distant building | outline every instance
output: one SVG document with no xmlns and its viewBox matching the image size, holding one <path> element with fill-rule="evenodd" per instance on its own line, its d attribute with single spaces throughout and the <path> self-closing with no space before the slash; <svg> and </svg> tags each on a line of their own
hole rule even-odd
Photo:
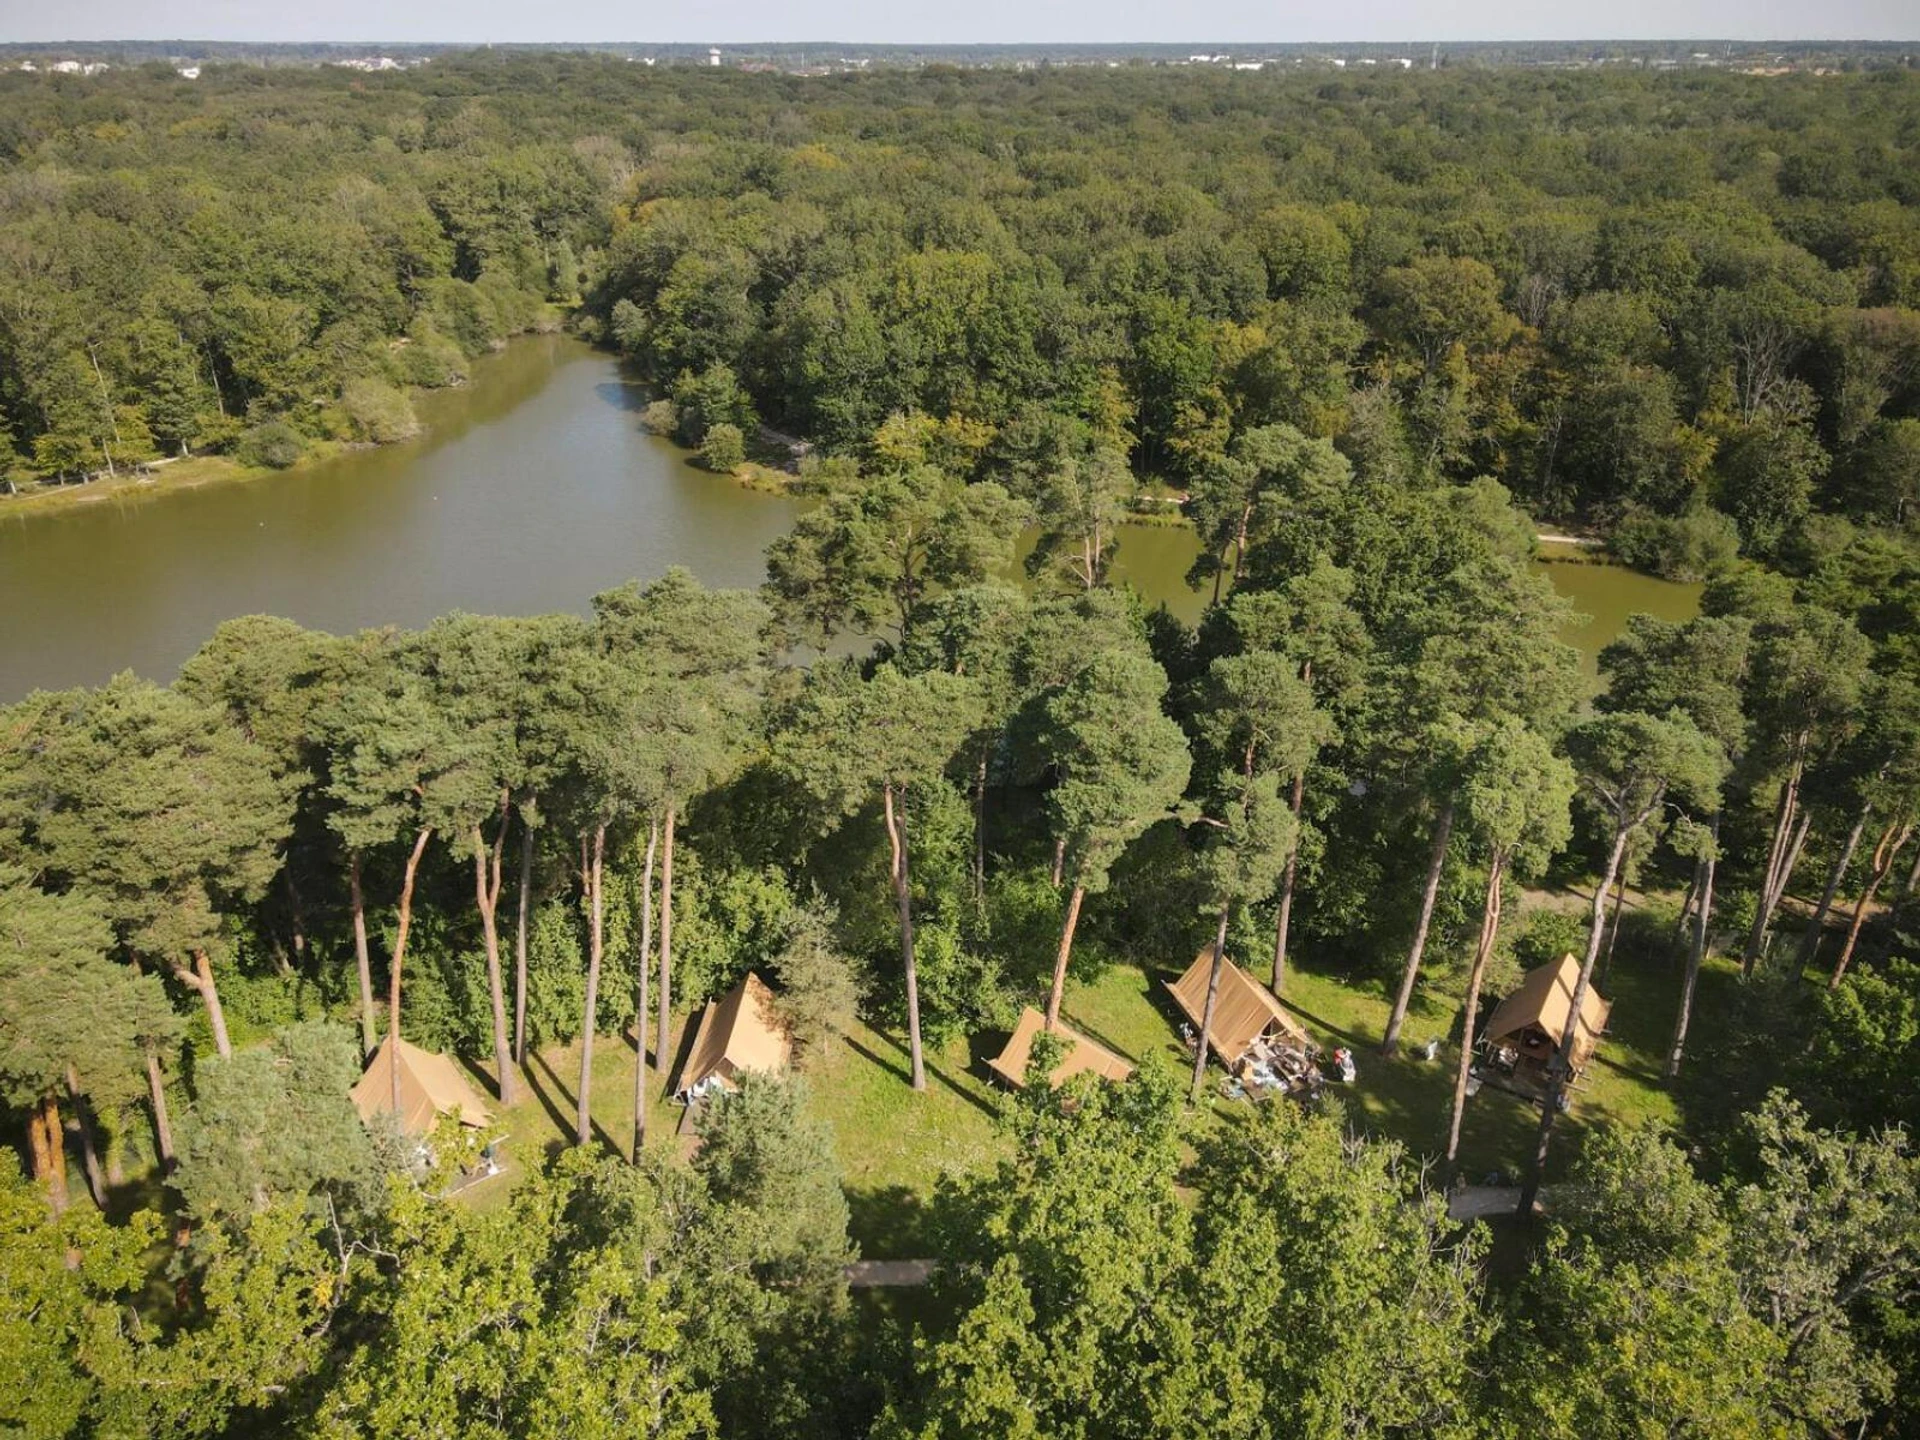
<svg viewBox="0 0 1920 1440">
<path fill-rule="evenodd" d="M 708 62 L 710 67 L 719 67 L 721 63 L 722 52 L 720 48 L 716 47 L 711 47 L 708 53 Z"/>
<path fill-rule="evenodd" d="M 180 77 L 190 80 L 197 80 L 201 74 L 201 68 L 197 66 L 178 67 L 176 72 Z"/>
</svg>

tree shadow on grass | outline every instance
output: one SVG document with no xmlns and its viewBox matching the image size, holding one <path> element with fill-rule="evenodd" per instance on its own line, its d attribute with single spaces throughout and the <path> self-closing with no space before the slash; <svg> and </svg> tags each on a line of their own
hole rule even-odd
<svg viewBox="0 0 1920 1440">
<path fill-rule="evenodd" d="M 1379 1039 L 1367 1039 L 1352 1031 L 1339 1027 L 1299 1005 L 1297 1001 L 1283 997 L 1281 1004 L 1293 1015 L 1314 1027 L 1316 1031 L 1337 1038 L 1356 1050 L 1378 1049 Z"/>
<path fill-rule="evenodd" d="M 926 1231 L 926 1209 L 919 1196 L 905 1185 L 894 1184 L 867 1188 L 847 1188 L 845 1192 L 849 1208 L 849 1235 L 858 1245 L 863 1259 L 924 1259 L 931 1243 Z"/>
<path fill-rule="evenodd" d="M 536 1051 L 531 1054 L 527 1074 L 529 1084 L 565 1138 L 576 1134 L 578 1096 L 563 1083 L 544 1054 Z M 600 1144 L 617 1154 L 622 1152 L 598 1121 L 590 1118 L 591 1133 Z M 536 1067 L 545 1073 L 548 1082 L 574 1114 L 561 1110 L 534 1072 Z"/>
<path fill-rule="evenodd" d="M 957 1096 L 990 1117 L 997 1115 L 995 1109 L 978 1095 L 959 1084 L 937 1065 L 925 1057 L 923 1052 L 923 1065 L 928 1074 Z M 903 1043 L 888 1032 L 876 1030 L 877 1034 L 903 1056 L 909 1056 L 910 1052 Z M 876 1058 L 869 1051 L 861 1050 L 871 1059 Z M 849 1044 L 860 1048 L 849 1036 Z M 910 1071 L 906 1075 L 910 1082 Z"/>
</svg>

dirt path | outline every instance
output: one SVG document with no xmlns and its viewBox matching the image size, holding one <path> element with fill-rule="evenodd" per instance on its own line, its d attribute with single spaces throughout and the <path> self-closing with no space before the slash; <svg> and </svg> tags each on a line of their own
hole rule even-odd
<svg viewBox="0 0 1920 1440">
<path fill-rule="evenodd" d="M 1516 1186 L 1465 1186 L 1448 1194 L 1448 1214 L 1451 1219 L 1464 1220 L 1517 1214 L 1521 1188 Z M 1543 1214 L 1547 1208 L 1544 1190 L 1535 1208 Z"/>
</svg>

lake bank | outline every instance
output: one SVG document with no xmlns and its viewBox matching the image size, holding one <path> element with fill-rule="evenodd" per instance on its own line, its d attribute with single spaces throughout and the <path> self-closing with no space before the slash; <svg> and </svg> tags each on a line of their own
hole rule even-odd
<svg viewBox="0 0 1920 1440">
<path fill-rule="evenodd" d="M 570 337 L 538 334 L 477 362 L 468 385 L 421 395 L 422 435 L 393 445 L 352 449 L 282 471 L 247 474 L 211 467 L 192 483 L 123 486 L 89 502 L 0 522 L 0 611 L 13 619 L 0 638 L 0 704 L 40 688 L 98 684 L 124 668 L 164 683 L 224 619 L 268 612 L 335 633 L 376 625 L 419 626 L 450 610 L 511 614 L 585 610 L 594 592 L 684 564 L 709 585 L 755 586 L 764 579 L 764 552 L 811 500 L 764 491 L 698 468 L 689 453 L 643 430 L 644 389 L 615 357 Z M 1592 622 L 1568 634 L 1587 664 L 1634 608 L 1683 619 L 1697 604 L 1697 587 L 1677 587 L 1615 567 L 1544 561 L 1556 584 Z M 1192 623 L 1208 597 L 1184 584 L 1199 544 L 1191 526 L 1159 523 L 1123 527 L 1114 575 Z"/>
</svg>

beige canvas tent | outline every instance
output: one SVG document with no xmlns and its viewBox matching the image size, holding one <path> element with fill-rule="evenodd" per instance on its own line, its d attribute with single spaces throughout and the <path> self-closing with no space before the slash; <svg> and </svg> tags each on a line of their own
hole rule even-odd
<svg viewBox="0 0 1920 1440">
<path fill-rule="evenodd" d="M 792 1052 L 787 1034 L 774 1013 L 772 991 L 750 972 L 724 997 L 706 1007 L 693 1042 L 673 1086 L 674 1096 L 683 1099 L 702 1096 L 715 1087 L 733 1089 L 738 1076 L 749 1071 L 772 1075 L 786 1069 Z"/>
<path fill-rule="evenodd" d="M 1068 1047 L 1064 1057 L 1048 1075 L 1049 1088 L 1056 1088 L 1072 1076 L 1089 1071 L 1109 1080 L 1123 1081 L 1133 1073 L 1133 1066 L 1106 1048 L 1060 1023 L 1054 1032 Z M 1000 1054 L 987 1062 L 988 1068 L 1017 1088 L 1024 1088 L 1027 1068 L 1035 1039 L 1045 1031 L 1045 1019 L 1039 1010 L 1029 1007 L 1024 1010 L 1012 1035 Z"/>
<path fill-rule="evenodd" d="M 1314 1045 L 1306 1029 L 1279 1004 L 1269 991 L 1228 959 L 1224 960 L 1210 1033 L 1211 1049 L 1230 1070 L 1235 1070 L 1260 1041 L 1278 1041 L 1310 1052 Z M 1181 1010 L 1187 1015 L 1197 1033 L 1202 1022 L 1213 959 L 1212 946 L 1203 949 L 1186 972 L 1167 986 Z"/>
<path fill-rule="evenodd" d="M 1570 953 L 1557 962 L 1529 971 L 1519 986 L 1496 1007 L 1483 1032 L 1491 1054 L 1503 1048 L 1512 1052 L 1515 1076 L 1543 1082 L 1547 1077 L 1547 1065 L 1564 1035 L 1581 966 L 1579 959 Z M 1575 1071 L 1584 1067 L 1603 1033 L 1611 1007 L 1590 985 L 1583 1002 L 1581 1019 L 1576 1028 L 1572 1060 Z"/>
<path fill-rule="evenodd" d="M 399 1067 L 399 1127 L 407 1135 L 420 1136 L 431 1130 L 441 1114 L 456 1114 L 462 1124 L 483 1128 L 491 1119 L 490 1111 L 454 1061 L 444 1055 L 425 1051 L 403 1040 L 387 1039 L 380 1045 L 350 1097 L 364 1120 L 370 1123 L 380 1114 L 394 1113 L 393 1088 L 395 1056 Z"/>
</svg>

